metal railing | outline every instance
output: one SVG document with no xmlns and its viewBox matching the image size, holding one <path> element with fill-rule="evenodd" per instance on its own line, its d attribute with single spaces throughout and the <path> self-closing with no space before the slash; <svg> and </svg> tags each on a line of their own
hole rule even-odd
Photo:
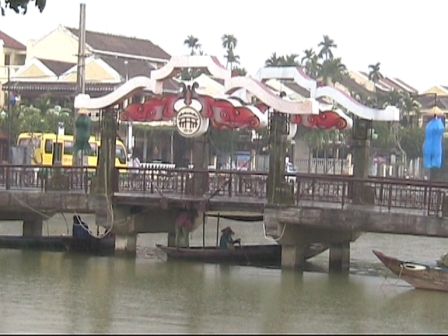
<svg viewBox="0 0 448 336">
<path fill-rule="evenodd" d="M 0 165 L 0 187 L 9 190 L 36 190 L 47 191 L 56 190 L 75 191 L 87 193 L 90 191 L 90 186 L 92 178 L 96 173 L 96 167 L 74 167 L 40 166 L 14 165 Z"/>
<path fill-rule="evenodd" d="M 448 184 L 421 180 L 397 179 L 371 177 L 362 179 L 347 175 L 298 174 L 285 174 L 285 185 L 295 205 L 299 206 L 305 201 L 335 204 L 342 208 L 349 204 L 367 204 L 391 211 L 395 209 L 407 209 L 420 210 L 422 215 L 443 216 L 448 215 L 447 203 Z M 143 168 L 120 168 L 115 192 L 135 194 L 156 194 L 161 197 L 191 195 L 199 178 L 202 184 L 201 196 L 209 199 L 216 198 L 225 198 L 230 201 L 236 196 L 239 203 L 243 197 L 251 201 L 266 202 L 268 173 L 264 172 L 223 170 L 165 169 Z M 21 189 L 26 190 L 36 189 L 44 191 L 57 190 L 90 193 L 92 180 L 96 175 L 96 167 L 72 167 L 0 165 L 0 187 L 9 190 Z M 361 203 L 354 196 L 354 191 L 361 185 Z"/>
</svg>

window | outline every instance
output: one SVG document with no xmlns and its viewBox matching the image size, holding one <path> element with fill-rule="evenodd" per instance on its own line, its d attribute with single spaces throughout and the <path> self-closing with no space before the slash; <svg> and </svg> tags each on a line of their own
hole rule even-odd
<svg viewBox="0 0 448 336">
<path fill-rule="evenodd" d="M 52 154 L 53 152 L 53 140 L 52 140 L 49 139 L 45 141 L 45 149 L 44 147 L 45 154 Z"/>
<path fill-rule="evenodd" d="M 64 141 L 64 145 L 63 152 L 64 155 L 72 155 L 73 153 L 73 142 L 71 141 Z"/>
<path fill-rule="evenodd" d="M 118 146 L 117 144 L 116 149 L 116 156 L 121 164 L 125 164 L 126 162 L 126 154 L 125 150 L 122 146 Z"/>
<path fill-rule="evenodd" d="M 90 144 L 91 151 L 90 152 L 90 156 L 98 156 L 98 145 L 96 143 L 92 142 L 88 143 Z"/>
</svg>

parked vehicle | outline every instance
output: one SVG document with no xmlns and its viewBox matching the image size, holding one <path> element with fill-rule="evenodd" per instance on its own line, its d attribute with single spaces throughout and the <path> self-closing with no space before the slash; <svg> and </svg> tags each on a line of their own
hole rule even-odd
<svg viewBox="0 0 448 336">
<path fill-rule="evenodd" d="M 19 134 L 17 144 L 20 147 L 25 147 L 26 149 L 29 164 L 34 165 L 52 165 L 57 162 L 61 163 L 62 166 L 71 166 L 73 158 L 73 144 L 74 142 L 73 135 L 58 135 L 55 133 L 33 133 L 29 132 Z M 116 139 L 116 155 L 115 166 L 119 168 L 123 168 L 127 167 L 127 159 L 126 148 L 122 141 Z M 98 152 L 100 144 L 100 141 L 91 136 L 89 142 L 91 150 L 88 156 L 87 163 L 90 166 L 96 166 L 98 159 Z"/>
</svg>

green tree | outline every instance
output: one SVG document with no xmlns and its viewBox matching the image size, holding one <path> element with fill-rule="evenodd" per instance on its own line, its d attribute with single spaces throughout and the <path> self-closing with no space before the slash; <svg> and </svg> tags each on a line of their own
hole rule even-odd
<svg viewBox="0 0 448 336">
<path fill-rule="evenodd" d="M 238 67 L 234 67 L 234 69 L 232 71 L 232 76 L 246 76 L 247 72 L 245 68 Z"/>
<path fill-rule="evenodd" d="M 202 50 L 201 49 L 201 44 L 199 43 L 199 39 L 192 35 L 189 35 L 184 41 L 184 45 L 186 45 L 189 49 L 190 47 L 190 54 L 191 56 L 196 55 L 202 55 L 204 54 Z M 180 75 L 181 76 L 181 80 L 192 80 L 192 79 L 197 77 L 198 76 L 202 73 L 204 73 L 204 69 L 201 69 L 183 68 Z"/>
<path fill-rule="evenodd" d="M 20 14 L 26 14 L 27 12 L 28 6 L 30 2 L 34 2 L 36 7 L 38 8 L 41 13 L 44 9 L 46 5 L 46 0 L 1 0 L 0 3 L 1 13 L 3 17 L 6 13 L 6 9 L 10 9 L 14 11 L 15 13 Z"/>
<path fill-rule="evenodd" d="M 421 106 L 419 102 L 412 95 L 407 92 L 403 92 L 402 95 L 402 109 L 403 107 L 402 122 L 403 126 L 408 127 L 416 127 L 417 117 L 421 112 L 420 110 Z"/>
<path fill-rule="evenodd" d="M 277 52 L 273 52 L 270 58 L 266 59 L 265 64 L 265 66 L 270 67 L 275 67 L 280 65 L 281 63 L 282 56 L 278 57 L 276 53 Z"/>
<path fill-rule="evenodd" d="M 193 36 L 194 35 L 190 35 L 184 40 L 184 44 L 187 45 L 188 48 L 190 48 L 190 55 L 196 55 L 196 52 L 201 49 L 201 44 L 199 43 L 199 39 Z"/>
<path fill-rule="evenodd" d="M 234 35 L 228 34 L 224 34 L 222 37 L 222 45 L 226 50 L 226 54 L 223 56 L 227 59 L 226 67 L 228 67 L 230 63 L 230 67 L 231 71 L 233 69 L 233 65 L 234 63 L 239 64 L 239 56 L 235 54 L 235 49 L 237 45 L 237 39 Z"/>
<path fill-rule="evenodd" d="M 284 56 L 282 56 L 280 63 L 281 66 L 299 66 L 299 62 L 297 60 L 299 56 L 300 55 L 296 54 L 292 53 L 293 54 L 288 54 Z"/>
<path fill-rule="evenodd" d="M 301 59 L 301 64 L 305 66 L 310 62 L 311 62 L 312 58 L 316 55 L 313 49 L 311 48 L 309 49 L 304 50 L 304 55 Z"/>
<path fill-rule="evenodd" d="M 368 67 L 370 70 L 369 69 L 368 79 L 371 80 L 375 83 L 376 83 L 381 79 L 384 77 L 381 72 L 380 69 L 380 62 L 377 62 L 377 63 L 369 65 Z"/>
<path fill-rule="evenodd" d="M 415 128 L 403 127 L 401 130 L 401 144 L 406 155 L 408 159 L 414 159 L 422 156 L 423 154 L 422 150 L 425 136 L 423 128 Z"/>
<path fill-rule="evenodd" d="M 307 75 L 315 79 L 319 76 L 321 65 L 319 62 L 318 56 L 313 52 L 306 61 L 304 65 Z"/>
<path fill-rule="evenodd" d="M 322 48 L 319 52 L 318 57 L 325 60 L 332 59 L 333 55 L 332 48 L 336 48 L 337 46 L 333 40 L 327 35 L 323 35 L 323 41 L 318 44 L 318 46 Z"/>
<path fill-rule="evenodd" d="M 325 59 L 319 68 L 319 76 L 325 84 L 329 85 L 337 82 L 341 83 L 346 76 L 347 72 L 346 66 L 342 63 L 341 58 L 334 58 L 330 59 Z"/>
</svg>

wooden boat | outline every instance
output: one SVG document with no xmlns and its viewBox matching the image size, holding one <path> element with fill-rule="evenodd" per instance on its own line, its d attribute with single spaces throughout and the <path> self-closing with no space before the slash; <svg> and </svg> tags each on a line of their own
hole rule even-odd
<svg viewBox="0 0 448 336">
<path fill-rule="evenodd" d="M 108 235 L 107 237 L 101 238 L 90 236 L 86 239 L 78 238 L 73 238 L 69 240 L 67 245 L 67 250 L 71 252 L 85 253 L 99 255 L 110 255 L 114 254 L 115 250 L 115 237 L 112 235 Z"/>
<path fill-rule="evenodd" d="M 61 251 L 96 254 L 105 255 L 113 254 L 115 249 L 115 240 L 112 235 L 101 239 L 89 236 L 87 239 L 83 239 L 70 236 L 48 236 L 34 237 L 12 236 L 0 236 L 0 248 L 25 249 L 29 249 L 51 251 Z"/>
<path fill-rule="evenodd" d="M 372 251 L 385 266 L 401 279 L 408 283 L 415 288 L 422 289 L 444 291 L 448 291 L 448 268 L 439 266 L 436 264 L 432 265 L 408 261 L 403 261 L 386 255 L 379 251 L 374 250 Z"/>
<path fill-rule="evenodd" d="M 172 247 L 156 244 L 157 247 L 166 253 L 168 259 L 179 259 L 215 263 L 230 263 L 248 265 L 271 265 L 273 266 L 281 264 L 281 245 L 276 244 L 264 245 L 251 245 L 235 246 L 234 249 L 224 249 L 217 247 L 190 247 L 186 248 Z M 305 255 L 305 259 L 311 258 L 328 249 L 327 245 L 319 243 L 312 243 L 307 249 Z"/>
</svg>

